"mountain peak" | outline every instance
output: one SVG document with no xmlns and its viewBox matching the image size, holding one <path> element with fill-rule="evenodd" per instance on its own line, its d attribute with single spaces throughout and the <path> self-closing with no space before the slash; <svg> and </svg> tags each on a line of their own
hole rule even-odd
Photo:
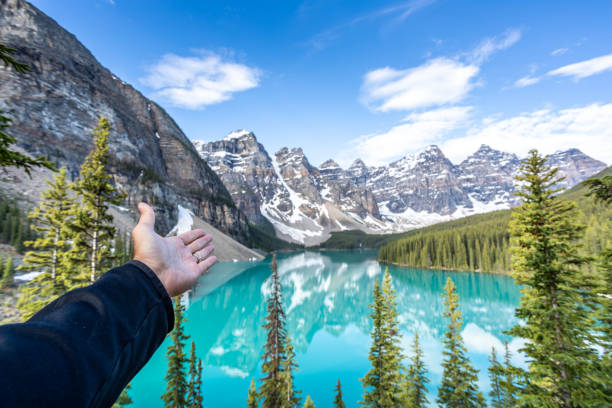
<svg viewBox="0 0 612 408">
<path fill-rule="evenodd" d="M 340 166 L 332 159 L 328 159 L 319 166 L 320 169 L 327 169 L 336 168 L 340 168 Z"/>
<path fill-rule="evenodd" d="M 251 137 L 255 138 L 253 132 L 245 130 L 246 129 L 241 129 L 230 132 L 225 138 L 225 140 L 228 140 L 239 139 L 245 136 L 253 136 Z"/>
</svg>

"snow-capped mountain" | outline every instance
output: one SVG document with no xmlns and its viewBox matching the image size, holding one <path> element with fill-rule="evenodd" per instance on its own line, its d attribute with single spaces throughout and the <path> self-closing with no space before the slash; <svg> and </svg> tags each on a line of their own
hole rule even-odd
<svg viewBox="0 0 612 408">
<path fill-rule="evenodd" d="M 354 229 L 381 233 L 407 230 L 473 214 L 509 208 L 519 203 L 515 193 L 515 177 L 519 172 L 520 160 L 516 155 L 499 151 L 484 145 L 458 165 L 453 164 L 435 144 L 417 154 L 408 155 L 386 166 L 369 167 L 360 159 L 355 160 L 349 168 L 343 169 L 332 159 L 326 161 L 317 168 L 310 163 L 301 148 L 282 148 L 271 158 L 252 132 L 240 130 L 231 133 L 223 140 L 209 143 L 193 142 L 197 150 L 222 180 L 237 205 L 252 222 L 275 232 L 279 237 L 308 245 L 319 243 L 326 239 L 331 231 Z M 560 187 L 570 187 L 605 168 L 605 164 L 593 159 L 575 148 L 549 155 L 549 164 L 559 168 L 559 174 L 566 177 Z"/>
<path fill-rule="evenodd" d="M 230 133 L 225 139 L 209 143 L 193 142 L 196 149 L 223 181 L 237 206 L 246 214 L 250 221 L 288 240 L 309 245 L 318 243 L 326 239 L 331 231 L 349 229 L 361 229 L 368 232 L 385 232 L 389 227 L 380 218 L 378 207 L 372 193 L 351 183 L 337 164 L 329 162 L 320 169 L 312 166 L 300 148 L 282 148 L 272 158 L 258 141 L 253 133 L 241 130 Z M 343 175 L 339 178 L 334 177 L 334 171 Z"/>
</svg>

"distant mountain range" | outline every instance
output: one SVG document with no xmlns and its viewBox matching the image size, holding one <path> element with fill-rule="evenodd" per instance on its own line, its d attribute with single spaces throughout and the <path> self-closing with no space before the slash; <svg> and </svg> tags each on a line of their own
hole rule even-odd
<svg viewBox="0 0 612 408">
<path fill-rule="evenodd" d="M 430 146 L 420 153 L 407 156 L 386 166 L 369 167 L 360 159 L 355 160 L 346 170 L 330 159 L 316 167 L 310 163 L 301 148 L 282 148 L 271 157 L 252 131 L 237 130 L 221 140 L 208 143 L 193 141 L 194 145 L 202 157 L 220 177 L 236 204 L 252 222 L 268 229 L 273 228 L 277 235 L 285 239 L 309 245 L 323 242 L 332 231 L 359 229 L 371 233 L 398 232 L 477 213 L 509 208 L 517 204 L 515 179 L 520 167 L 520 160 L 516 155 L 499 151 L 484 145 L 458 165 L 451 163 L 436 145 Z M 589 157 L 576 148 L 549 155 L 549 161 L 566 178 L 559 187 L 570 187 L 605 168 L 606 164 Z"/>
</svg>

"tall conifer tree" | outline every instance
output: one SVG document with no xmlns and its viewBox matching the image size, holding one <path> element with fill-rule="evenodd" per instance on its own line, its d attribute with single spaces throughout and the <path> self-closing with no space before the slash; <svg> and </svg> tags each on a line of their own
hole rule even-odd
<svg viewBox="0 0 612 408">
<path fill-rule="evenodd" d="M 113 404 L 112 408 L 122 408 L 127 406 L 133 403 L 133 402 L 128 392 L 132 385 L 128 384 L 122 391 L 116 402 Z"/>
<path fill-rule="evenodd" d="M 427 370 L 423 358 L 423 351 L 420 346 L 418 333 L 415 332 L 415 335 L 412 350 L 413 348 L 413 354 L 406 378 L 406 403 L 408 407 L 415 408 L 424 408 L 428 406 L 427 393 L 427 389 L 426 384 L 430 382 L 427 376 Z"/>
<path fill-rule="evenodd" d="M 442 364 L 443 370 L 443 377 L 438 392 L 437 403 L 441 406 L 449 408 L 482 408 L 486 406 L 483 395 L 478 389 L 477 383 L 478 379 L 477 375 L 478 371 L 473 367 L 466 354 L 466 350 L 461 336 L 462 318 L 459 308 L 458 297 L 455 286 L 452 280 L 448 278 L 445 287 L 445 304 L 446 308 L 444 315 L 449 321 L 444 340 L 443 360 Z"/>
<path fill-rule="evenodd" d="M 272 259 L 271 266 L 272 273 L 270 279 L 270 284 L 271 294 L 267 301 L 267 311 L 266 322 L 263 327 L 267 332 L 267 339 L 262 357 L 262 372 L 264 376 L 260 385 L 259 396 L 263 401 L 263 408 L 277 408 L 282 407 L 284 403 L 285 387 L 286 383 L 283 375 L 283 362 L 286 358 L 286 352 L 285 348 L 287 333 L 285 327 L 285 313 L 282 306 L 282 299 L 280 282 L 277 267 L 276 254 L 274 254 Z"/>
<path fill-rule="evenodd" d="M 38 207 L 34 208 L 28 216 L 34 223 L 33 228 L 40 236 L 33 241 L 26 241 L 25 245 L 31 249 L 26 253 L 21 266 L 17 269 L 26 271 L 31 270 L 41 271 L 42 273 L 29 282 L 22 290 L 18 305 L 22 319 L 26 320 L 48 303 L 67 291 L 68 270 L 64 267 L 65 259 L 69 246 L 66 240 L 67 225 L 71 222 L 70 212 L 74 199 L 69 196 L 69 183 L 66 177 L 66 170 L 64 166 L 54 177 L 53 181 L 46 180 L 48 187 L 42 194 L 42 200 Z"/>
<path fill-rule="evenodd" d="M 257 389 L 255 384 L 255 380 L 253 379 L 252 378 L 248 391 L 247 404 L 247 408 L 257 408 L 259 405 L 259 397 Z"/>
<path fill-rule="evenodd" d="M 376 281 L 373 294 L 373 302 L 370 306 L 372 310 L 370 317 L 373 321 L 373 329 L 371 333 L 372 343 L 370 349 L 369 359 L 372 366 L 370 370 L 361 380 L 364 390 L 364 394 L 360 403 L 364 407 L 389 408 L 402 406 L 403 398 L 403 386 L 404 378 L 401 365 L 402 357 L 401 348 L 399 344 L 401 337 L 398 326 L 395 295 L 390 274 L 386 269 L 382 286 Z"/>
<path fill-rule="evenodd" d="M 577 239 L 582 236 L 583 227 L 575 224 L 576 211 L 574 202 L 560 200 L 555 196 L 559 189 L 554 188 L 562 179 L 557 176 L 557 170 L 546 164 L 546 159 L 533 149 L 521 164 L 521 174 L 516 178 L 521 184 L 521 189 L 517 194 L 524 203 L 513 210 L 510 226 L 512 237 L 513 265 L 513 276 L 516 282 L 523 287 L 519 306 L 515 312 L 521 323 L 510 330 L 510 334 L 527 340 L 522 350 L 529 358 L 529 370 L 525 374 L 527 380 L 519 395 L 521 402 L 531 406 L 564 407 L 570 408 L 584 405 L 594 391 L 594 385 L 588 374 L 597 355 L 593 349 L 593 322 L 591 316 L 595 303 L 592 277 L 579 267 L 585 262 L 578 254 Z"/>
<path fill-rule="evenodd" d="M 340 379 L 338 379 L 337 382 L 335 389 L 335 391 L 334 408 L 346 408 L 346 406 L 343 400 L 343 395 L 341 387 Z"/>
<path fill-rule="evenodd" d="M 313 401 L 310 396 L 311 395 L 307 395 L 305 402 L 303 407 L 306 408 L 315 408 L 315 405 Z"/>
<path fill-rule="evenodd" d="M 496 351 L 494 347 L 492 347 L 491 352 L 489 359 L 490 364 L 488 369 L 489 373 L 490 385 L 491 388 L 489 392 L 491 406 L 494 408 L 505 408 L 502 381 L 502 376 L 504 371 L 503 367 L 497 359 Z"/>
<path fill-rule="evenodd" d="M 93 131 L 94 141 L 94 148 L 86 158 L 81 167 L 80 179 L 75 183 L 73 188 L 77 193 L 79 200 L 73 207 L 74 221 L 70 227 L 73 243 L 70 253 L 71 268 L 85 270 L 86 274 L 73 282 L 73 286 L 81 286 L 89 282 L 93 282 L 106 268 L 111 267 L 114 256 L 111 250 L 116 229 L 112 225 L 113 217 L 108 211 L 110 205 L 120 205 L 122 198 L 111 183 L 111 177 L 106 168 L 109 157 L 108 138 L 111 126 L 108 120 L 103 115 Z"/>
<path fill-rule="evenodd" d="M 298 370 L 298 365 L 295 359 L 296 355 L 288 333 L 287 332 L 285 340 L 285 351 L 286 355 L 284 360 L 281 362 L 282 374 L 282 378 L 284 382 L 284 397 L 283 407 L 288 408 L 299 408 L 302 399 L 299 397 L 300 391 L 295 388 L 294 379 L 294 372 Z"/>
<path fill-rule="evenodd" d="M 195 344 L 192 340 L 189 362 L 189 368 L 187 374 L 188 379 L 187 392 L 187 408 L 202 408 L 202 403 L 203 399 L 201 393 L 201 361 L 197 357 L 195 349 Z"/>
<path fill-rule="evenodd" d="M 3 271 L 1 284 L 2 288 L 8 288 L 12 286 L 14 282 L 14 272 L 13 257 L 9 255 L 6 259 L 5 263 L 3 265 Z"/>
<path fill-rule="evenodd" d="M 509 348 L 508 341 L 505 341 L 504 346 L 504 367 L 503 365 L 504 378 L 501 382 L 501 386 L 503 394 L 503 407 L 515 407 L 517 404 L 517 393 L 519 388 L 516 382 L 517 375 L 520 375 L 520 371 L 512 365 L 511 358 L 511 354 Z"/>
<path fill-rule="evenodd" d="M 161 396 L 166 408 L 184 408 L 187 404 L 187 397 L 188 386 L 185 368 L 188 360 L 184 351 L 185 342 L 189 337 L 185 335 L 183 326 L 184 320 L 184 309 L 178 296 L 175 300 L 174 314 L 175 318 L 175 325 L 173 331 L 169 334 L 173 342 L 168 346 L 166 355 L 168 362 L 168 369 L 165 377 L 166 383 L 166 392 Z"/>
</svg>

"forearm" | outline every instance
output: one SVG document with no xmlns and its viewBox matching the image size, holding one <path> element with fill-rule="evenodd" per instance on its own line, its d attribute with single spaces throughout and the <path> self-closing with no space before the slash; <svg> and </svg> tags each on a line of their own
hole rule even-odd
<svg viewBox="0 0 612 408">
<path fill-rule="evenodd" d="M 87 287 L 69 292 L 43 309 L 25 324 L 0 326 L 0 369 L 3 377 L 0 383 L 4 405 L 9 406 L 65 406 L 106 407 L 112 404 L 123 388 L 145 364 L 173 326 L 172 304 L 164 288 L 153 272 L 143 264 L 132 261 L 122 267 L 109 271 L 93 284 Z"/>
</svg>

